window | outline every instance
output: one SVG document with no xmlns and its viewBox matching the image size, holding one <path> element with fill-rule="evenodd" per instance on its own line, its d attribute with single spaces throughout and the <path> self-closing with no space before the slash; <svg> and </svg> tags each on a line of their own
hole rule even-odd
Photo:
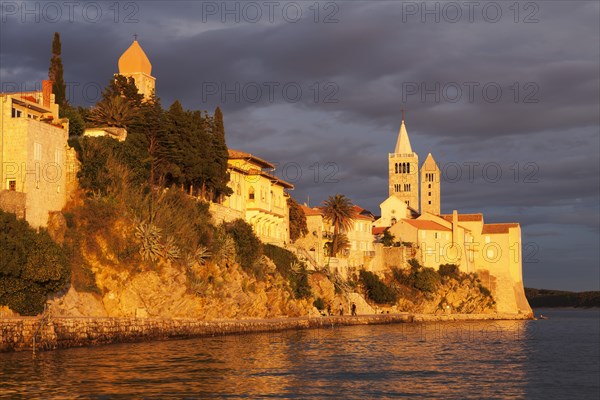
<svg viewBox="0 0 600 400">
<path fill-rule="evenodd" d="M 255 198 L 255 191 L 253 187 L 251 186 L 249 189 L 248 195 L 248 199 L 253 201 Z"/>
<path fill-rule="evenodd" d="M 431 184 L 428 184 L 428 188 L 431 189 Z"/>
<path fill-rule="evenodd" d="M 37 161 L 41 161 L 42 153 L 42 147 L 40 143 L 34 143 L 34 160 Z"/>
<path fill-rule="evenodd" d="M 434 236 L 437 240 L 438 236 L 438 233 L 436 232 L 435 231 Z"/>
<path fill-rule="evenodd" d="M 431 200 L 430 201 L 429 199 L 428 204 L 431 205 Z"/>
<path fill-rule="evenodd" d="M 410 173 L 410 163 L 407 163 L 407 167 L 405 168 L 407 168 L 406 172 L 409 173 Z"/>
<path fill-rule="evenodd" d="M 58 166 L 62 165 L 62 150 L 60 149 L 56 149 L 55 152 L 55 164 L 60 165 Z"/>
<path fill-rule="evenodd" d="M 428 192 L 428 196 L 431 196 L 431 192 Z"/>
<path fill-rule="evenodd" d="M 21 117 L 22 111 L 15 108 L 12 108 L 11 118 L 17 118 Z"/>
<path fill-rule="evenodd" d="M 8 190 L 12 191 L 16 191 L 16 180 L 9 180 L 8 183 Z"/>
</svg>

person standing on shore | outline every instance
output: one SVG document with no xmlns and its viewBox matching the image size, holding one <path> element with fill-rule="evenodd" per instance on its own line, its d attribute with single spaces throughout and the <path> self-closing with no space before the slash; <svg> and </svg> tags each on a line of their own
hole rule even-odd
<svg viewBox="0 0 600 400">
<path fill-rule="evenodd" d="M 353 302 L 351 305 L 351 315 L 353 316 L 357 316 L 356 308 L 356 304 Z"/>
<path fill-rule="evenodd" d="M 344 315 L 344 309 L 342 303 L 340 303 L 339 306 L 339 315 L 342 316 Z"/>
</svg>

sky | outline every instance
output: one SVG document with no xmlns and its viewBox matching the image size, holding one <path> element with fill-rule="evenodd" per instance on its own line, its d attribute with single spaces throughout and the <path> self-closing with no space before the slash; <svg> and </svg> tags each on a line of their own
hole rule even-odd
<svg viewBox="0 0 600 400">
<path fill-rule="evenodd" d="M 354 203 L 379 214 L 379 205 L 387 196 L 387 156 L 393 152 L 403 112 L 408 133 L 421 164 L 430 151 L 442 170 L 442 212 L 483 212 L 486 222 L 520 222 L 522 228 L 524 284 L 528 287 L 574 290 L 600 290 L 600 187 L 600 10 L 599 1 L 374 1 L 80 1 L 0 2 L 0 80 L 2 91 L 31 90 L 47 77 L 53 32 L 59 31 L 69 102 L 85 106 L 93 105 L 117 69 L 118 58 L 129 47 L 135 34 L 152 63 L 157 95 L 165 108 L 178 99 L 185 108 L 213 111 L 218 105 L 223 109 L 228 147 L 252 153 L 277 164 L 276 175 L 294 184 L 293 197 L 314 207 L 334 193 L 346 194 Z"/>
</svg>

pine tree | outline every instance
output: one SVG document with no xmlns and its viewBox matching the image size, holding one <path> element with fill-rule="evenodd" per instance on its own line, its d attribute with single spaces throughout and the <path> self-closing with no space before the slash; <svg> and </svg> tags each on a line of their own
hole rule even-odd
<svg viewBox="0 0 600 400">
<path fill-rule="evenodd" d="M 63 75 L 63 66 L 61 56 L 61 44 L 59 32 L 55 32 L 52 44 L 52 58 L 51 58 L 48 76 L 53 83 L 53 92 L 55 96 L 55 101 L 60 107 L 67 106 L 66 91 L 66 86 Z"/>
</svg>

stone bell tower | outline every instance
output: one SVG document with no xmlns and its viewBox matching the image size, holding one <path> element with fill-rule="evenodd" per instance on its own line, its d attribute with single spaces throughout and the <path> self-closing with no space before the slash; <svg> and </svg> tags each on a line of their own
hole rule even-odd
<svg viewBox="0 0 600 400">
<path fill-rule="evenodd" d="M 137 41 L 137 34 L 136 38 L 128 49 L 123 53 L 118 62 L 119 74 L 128 77 L 133 77 L 137 86 L 139 93 L 143 94 L 146 101 L 152 95 L 155 89 L 155 77 L 151 76 L 152 66 L 144 51 Z"/>
<path fill-rule="evenodd" d="M 430 152 L 421 168 L 421 213 L 428 212 L 436 215 L 440 214 L 441 201 L 440 188 L 441 177 L 440 170 L 431 153 Z"/>
<path fill-rule="evenodd" d="M 395 196 L 399 198 L 403 201 L 410 207 L 417 211 L 419 207 L 419 182 L 418 155 L 412 149 L 403 118 L 402 120 L 394 152 L 389 154 L 389 196 Z"/>
</svg>

